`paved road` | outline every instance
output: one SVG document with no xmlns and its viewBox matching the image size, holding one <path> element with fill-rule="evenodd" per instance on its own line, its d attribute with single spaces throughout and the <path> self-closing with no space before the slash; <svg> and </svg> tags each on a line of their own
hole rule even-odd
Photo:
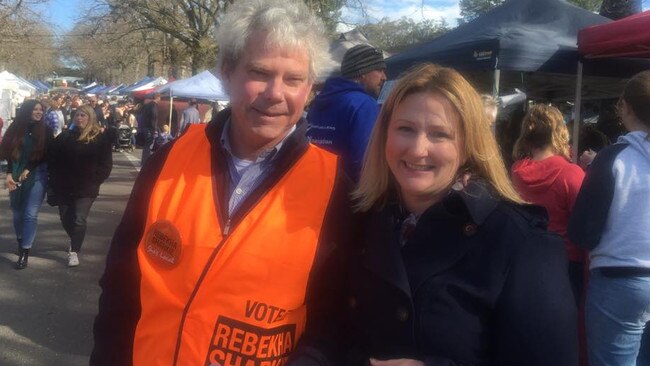
<svg viewBox="0 0 650 366">
<path fill-rule="evenodd" d="M 92 325 L 100 292 L 98 281 L 104 269 L 106 255 L 113 232 L 120 220 L 137 172 L 132 163 L 141 152 L 137 151 L 131 155 L 124 153 L 114 153 L 114 166 L 110 178 L 102 185 L 100 195 L 94 204 L 88 219 L 88 231 L 80 257 L 81 266 L 74 268 L 67 268 L 67 237 L 60 224 L 57 209 L 44 203 L 39 218 L 37 237 L 30 255 L 28 268 L 21 271 L 14 270 L 16 245 L 7 193 L 3 183 L 0 189 L 0 366 L 42 365 L 55 366 L 68 366 L 87 365 L 92 346 Z"/>
</svg>

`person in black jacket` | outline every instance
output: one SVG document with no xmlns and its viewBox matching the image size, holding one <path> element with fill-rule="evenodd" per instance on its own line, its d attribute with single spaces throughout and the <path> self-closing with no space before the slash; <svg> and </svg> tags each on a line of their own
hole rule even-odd
<svg viewBox="0 0 650 366">
<path fill-rule="evenodd" d="M 139 132 L 144 135 L 144 143 L 141 162 L 143 166 L 151 154 L 151 148 L 154 140 L 154 136 L 158 129 L 158 107 L 161 97 L 159 93 L 154 93 L 152 100 L 143 106 L 141 113 L 142 124 Z"/>
<path fill-rule="evenodd" d="M 9 190 L 10 200 L 13 216 L 13 223 L 18 243 L 18 251 L 19 257 L 16 265 L 16 269 L 24 269 L 28 263 L 29 252 L 33 244 L 36 235 L 38 212 L 43 201 L 47 183 L 47 167 L 44 163 L 52 137 L 52 131 L 43 120 L 44 106 L 39 100 L 25 100 L 21 106 L 14 122 L 9 126 L 0 148 L 0 160 L 7 160 L 8 165 L 5 186 Z"/>
<path fill-rule="evenodd" d="M 93 110 L 96 116 L 99 125 L 103 127 L 105 127 L 106 123 L 102 107 L 98 102 L 98 98 L 94 96 L 92 96 L 88 99 L 88 103 Z"/>
<path fill-rule="evenodd" d="M 113 129 L 102 132 L 94 111 L 91 106 L 85 105 L 79 108 L 75 114 L 73 126 L 58 136 L 54 142 L 48 157 L 48 163 L 50 171 L 50 187 L 51 197 L 48 197 L 48 203 L 58 206 L 61 222 L 70 239 L 70 246 L 68 258 L 68 266 L 79 266 L 78 254 L 81 248 L 86 232 L 86 219 L 93 203 L 98 195 L 100 186 L 108 177 L 112 169 L 112 143 L 115 139 L 111 136 Z"/>
<path fill-rule="evenodd" d="M 546 230 L 547 219 L 541 207 L 526 205 L 512 187 L 495 141 L 490 131 L 479 95 L 461 75 L 452 69 L 426 64 L 411 69 L 398 83 L 384 105 L 372 135 L 359 185 L 354 195 L 365 222 L 359 248 L 350 266 L 348 299 L 351 349 L 347 355 L 347 365 L 400 366 L 467 365 L 578 365 L 576 307 L 572 297 L 562 239 Z"/>
</svg>

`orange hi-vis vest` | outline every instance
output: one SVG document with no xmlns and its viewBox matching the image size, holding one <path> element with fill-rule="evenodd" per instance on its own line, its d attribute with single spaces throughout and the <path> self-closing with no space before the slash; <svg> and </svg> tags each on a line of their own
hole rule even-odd
<svg viewBox="0 0 650 366">
<path fill-rule="evenodd" d="M 140 294 L 141 315 L 136 328 L 133 352 L 133 365 L 138 366 L 178 365 L 265 366 L 284 365 L 304 330 L 307 310 L 305 304 L 306 289 L 328 203 L 333 190 L 337 163 L 334 155 L 310 145 L 304 154 L 257 203 L 229 233 L 222 232 L 219 222 L 212 176 L 210 145 L 203 125 L 194 125 L 173 146 L 153 188 L 143 238 L 139 244 L 137 256 L 141 272 Z"/>
</svg>

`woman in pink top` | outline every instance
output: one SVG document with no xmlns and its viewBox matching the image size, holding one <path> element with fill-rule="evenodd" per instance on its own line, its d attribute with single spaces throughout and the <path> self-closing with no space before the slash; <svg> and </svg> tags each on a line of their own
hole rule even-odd
<svg viewBox="0 0 650 366">
<path fill-rule="evenodd" d="M 569 272 L 577 305 L 580 301 L 583 286 L 585 255 L 584 250 L 576 246 L 569 241 L 567 234 L 567 227 L 569 218 L 584 177 L 584 171 L 578 166 L 569 161 L 569 132 L 563 121 L 563 116 L 557 108 L 550 106 L 539 104 L 531 107 L 524 119 L 522 129 L 514 148 L 514 158 L 516 162 L 512 167 L 512 179 L 515 187 L 526 201 L 545 207 L 549 216 L 549 230 L 559 234 L 564 240 L 569 261 Z"/>
</svg>

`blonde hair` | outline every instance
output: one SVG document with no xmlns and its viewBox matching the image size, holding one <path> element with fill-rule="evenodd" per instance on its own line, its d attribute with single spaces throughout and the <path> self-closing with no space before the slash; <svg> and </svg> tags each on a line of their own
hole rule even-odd
<svg viewBox="0 0 650 366">
<path fill-rule="evenodd" d="M 481 94 L 481 100 L 485 108 L 496 108 L 498 107 L 498 103 L 497 99 L 492 96 L 488 94 Z"/>
<path fill-rule="evenodd" d="M 367 211 L 377 204 L 380 208 L 398 194 L 398 186 L 389 168 L 385 155 L 388 126 L 395 109 L 410 95 L 422 92 L 440 94 L 450 102 L 459 116 L 459 131 L 455 131 L 464 149 L 462 156 L 466 157 L 465 164 L 458 169 L 458 178 L 468 172 L 474 178 L 483 178 L 502 199 L 517 203 L 525 203 L 513 187 L 506 170 L 496 142 L 489 128 L 480 96 L 470 84 L 455 70 L 427 63 L 413 67 L 399 80 L 384 103 L 371 136 L 357 189 L 353 193 L 353 198 L 357 199 L 356 210 Z"/>
<path fill-rule="evenodd" d="M 542 104 L 537 104 L 530 107 L 527 114 L 524 118 L 520 134 L 514 146 L 513 153 L 514 160 L 531 157 L 534 149 L 541 149 L 550 147 L 554 154 L 570 159 L 569 148 L 569 132 L 564 122 L 562 113 L 555 107 Z"/>
<path fill-rule="evenodd" d="M 78 140 L 85 144 L 92 142 L 101 132 L 101 128 L 98 122 L 96 114 L 93 108 L 88 105 L 82 105 L 77 109 L 76 113 L 82 112 L 87 115 L 89 119 L 87 125 L 82 129 L 78 126 L 75 127 L 80 128 L 80 135 Z"/>
</svg>

